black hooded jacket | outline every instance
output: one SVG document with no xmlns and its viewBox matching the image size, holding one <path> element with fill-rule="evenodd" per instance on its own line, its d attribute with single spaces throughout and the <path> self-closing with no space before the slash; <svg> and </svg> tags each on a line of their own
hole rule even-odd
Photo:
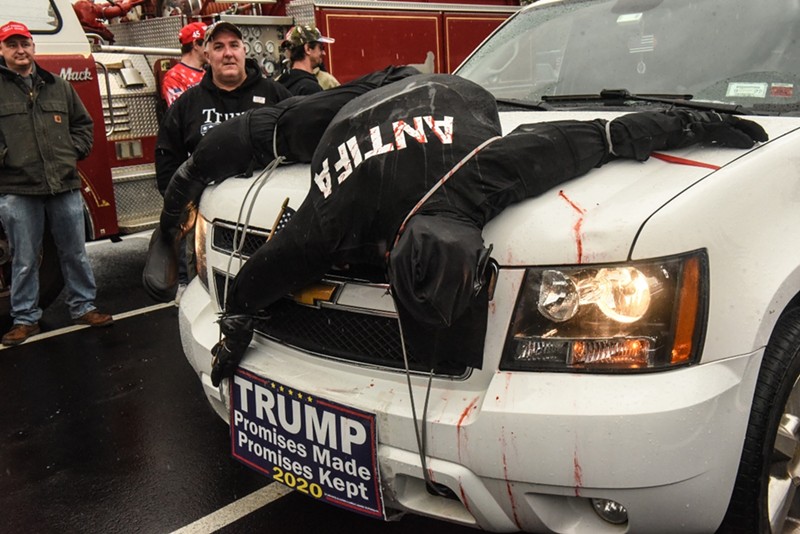
<svg viewBox="0 0 800 534">
<path fill-rule="evenodd" d="M 278 81 L 281 84 L 294 95 L 309 95 L 319 92 L 323 90 L 314 74 L 308 72 L 300 69 L 292 69 L 281 75 Z"/>
<path fill-rule="evenodd" d="M 262 76 L 256 60 L 248 58 L 245 65 L 247 76 L 243 84 L 232 91 L 222 90 L 214 84 L 211 71 L 207 69 L 206 73 L 199 84 L 189 89 L 176 100 L 166 113 L 159 130 L 155 157 L 158 189 L 163 193 L 174 173 L 183 162 L 189 157 L 205 134 L 217 125 L 250 109 L 273 105 L 291 96 L 290 92 L 281 85 Z"/>
</svg>

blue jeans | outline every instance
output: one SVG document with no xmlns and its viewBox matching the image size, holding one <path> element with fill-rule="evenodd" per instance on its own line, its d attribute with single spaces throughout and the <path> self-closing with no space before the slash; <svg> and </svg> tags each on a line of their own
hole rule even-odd
<svg viewBox="0 0 800 534">
<path fill-rule="evenodd" d="M 66 304 L 73 320 L 95 309 L 96 286 L 92 270 L 86 254 L 82 197 L 78 190 L 54 195 L 24 195 L 6 194 L 0 195 L 0 218 L 8 238 L 12 256 L 11 315 L 15 324 L 32 324 L 38 322 L 42 315 L 42 310 L 39 306 L 39 257 L 41 252 L 46 218 L 55 241 L 66 291 Z"/>
</svg>

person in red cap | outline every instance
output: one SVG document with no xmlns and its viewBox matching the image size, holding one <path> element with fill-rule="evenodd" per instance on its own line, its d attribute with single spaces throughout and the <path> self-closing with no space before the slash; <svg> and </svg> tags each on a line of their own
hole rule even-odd
<svg viewBox="0 0 800 534">
<path fill-rule="evenodd" d="M 96 284 L 86 253 L 80 177 L 76 168 L 77 161 L 86 157 L 92 148 L 93 121 L 70 83 L 40 67 L 35 61 L 35 47 L 31 33 L 24 24 L 12 21 L 0 26 L 0 101 L 7 112 L 0 115 L 0 218 L 13 256 L 10 297 L 13 326 L 2 338 L 2 345 L 15 345 L 40 332 L 39 281 L 38 269 L 46 218 L 56 244 L 67 295 L 66 302 L 74 323 L 108 327 L 114 318 L 95 309 Z"/>
<path fill-rule="evenodd" d="M 168 70 L 163 79 L 161 88 L 162 96 L 168 107 L 187 89 L 198 84 L 203 77 L 205 72 L 203 67 L 206 63 L 203 46 L 207 26 L 201 22 L 193 22 L 182 27 L 178 35 L 181 46 L 181 58 L 180 62 Z"/>
<path fill-rule="evenodd" d="M 32 36 L 28 29 L 24 24 L 15 21 L 11 21 L 1 27 L 0 28 L 0 41 L 5 40 L 5 39 L 14 35 L 18 35 L 32 40 Z"/>
<path fill-rule="evenodd" d="M 315 93 L 323 90 L 314 71 L 322 67 L 325 54 L 325 44 L 334 43 L 334 39 L 322 35 L 314 24 L 293 26 L 286 34 L 282 48 L 288 52 L 289 69 L 279 77 L 278 81 L 282 84 L 294 95 L 306 95 Z"/>
</svg>

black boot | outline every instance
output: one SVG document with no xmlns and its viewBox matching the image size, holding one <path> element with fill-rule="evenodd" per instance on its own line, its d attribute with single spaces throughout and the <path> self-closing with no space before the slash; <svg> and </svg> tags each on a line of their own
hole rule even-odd
<svg viewBox="0 0 800 534">
<path fill-rule="evenodd" d="M 178 260 L 181 241 L 178 227 L 168 233 L 164 233 L 160 225 L 153 232 L 148 248 L 146 260 L 142 276 L 142 283 L 148 295 L 156 301 L 169 302 L 175 298 L 178 285 Z"/>
<path fill-rule="evenodd" d="M 213 386 L 218 386 L 223 378 L 229 378 L 233 375 L 252 339 L 253 333 L 253 316 L 237 314 L 235 315 L 224 315 L 218 320 L 223 338 L 211 350 L 213 356 L 211 378 Z"/>
<path fill-rule="evenodd" d="M 142 277 L 143 284 L 149 296 L 157 301 L 168 302 L 174 299 L 178 288 L 178 274 L 179 252 L 182 237 L 186 235 L 194 225 L 196 213 L 196 205 L 206 184 L 202 180 L 201 176 L 191 156 L 174 174 L 167 188 L 159 223 L 152 235 L 148 250 Z"/>
</svg>

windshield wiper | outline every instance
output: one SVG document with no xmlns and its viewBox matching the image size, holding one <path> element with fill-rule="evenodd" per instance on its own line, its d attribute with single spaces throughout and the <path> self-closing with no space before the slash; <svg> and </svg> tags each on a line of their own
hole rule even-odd
<svg viewBox="0 0 800 534">
<path fill-rule="evenodd" d="M 540 111 L 549 111 L 553 109 L 552 107 L 542 102 L 538 103 L 535 103 L 528 101 L 513 99 L 496 98 L 496 103 L 515 107 L 525 109 Z"/>
<path fill-rule="evenodd" d="M 549 103 L 594 102 L 601 102 L 605 105 L 611 106 L 623 104 L 627 101 L 650 102 L 703 110 L 715 111 L 734 114 L 747 115 L 751 113 L 740 105 L 720 103 L 708 103 L 691 101 L 694 95 L 686 94 L 673 95 L 667 94 L 632 94 L 626 89 L 604 89 L 598 94 L 572 95 L 542 95 L 542 101 Z"/>
</svg>

